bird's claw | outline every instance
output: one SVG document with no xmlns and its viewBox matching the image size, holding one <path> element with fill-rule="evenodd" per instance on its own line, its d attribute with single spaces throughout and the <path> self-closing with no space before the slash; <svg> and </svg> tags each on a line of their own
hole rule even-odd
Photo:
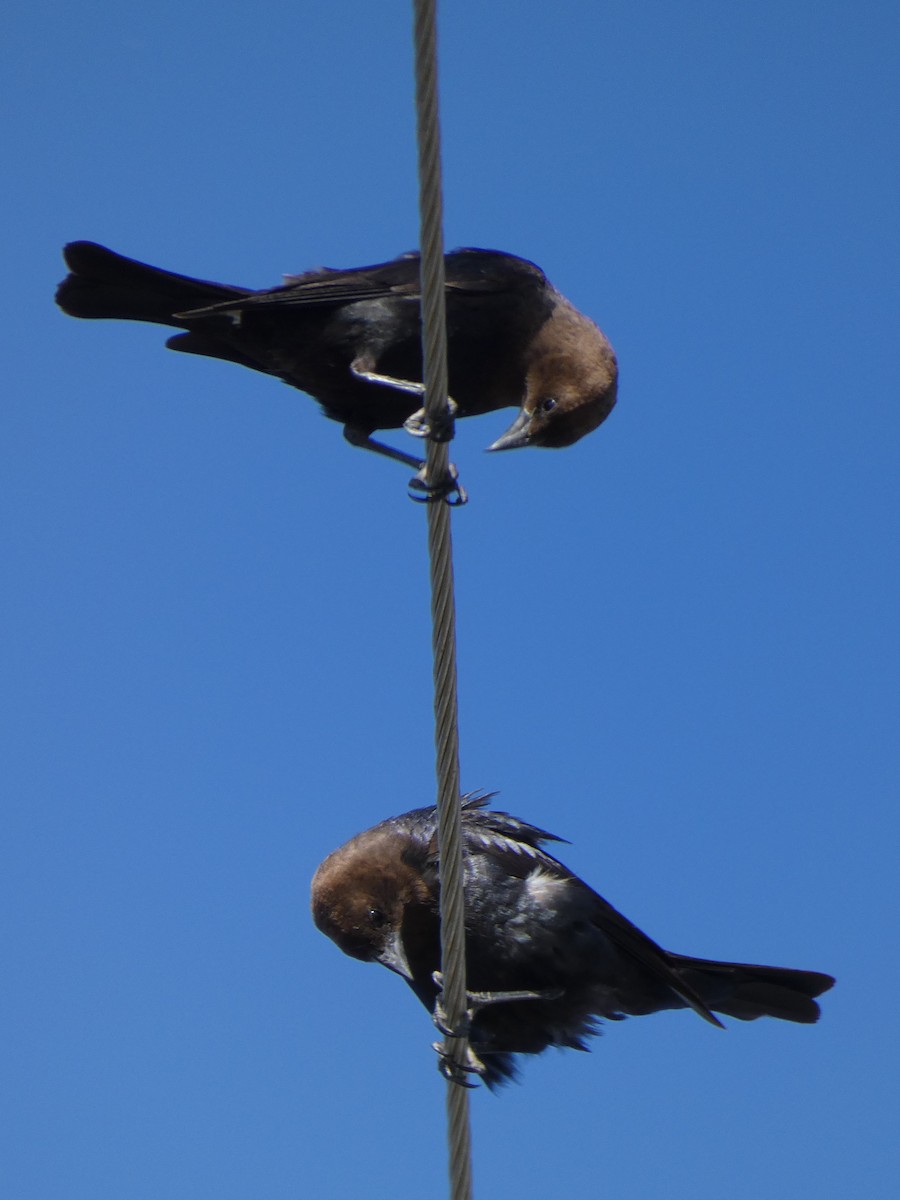
<svg viewBox="0 0 900 1200">
<path fill-rule="evenodd" d="M 446 409 L 435 421 L 429 421 L 425 407 L 418 410 L 405 420 L 404 427 L 410 435 L 420 438 L 427 438 L 436 442 L 443 442 L 451 440 L 454 435 L 454 422 L 458 412 L 458 406 L 452 398 L 448 397 Z"/>
<path fill-rule="evenodd" d="M 483 1076 L 486 1070 L 485 1065 L 472 1049 L 467 1046 L 465 1062 L 458 1062 L 448 1050 L 442 1042 L 434 1042 L 433 1047 L 439 1058 L 438 1069 L 443 1078 L 455 1085 L 469 1089 L 475 1089 L 479 1086 L 477 1082 L 470 1081 L 466 1076 L 471 1075 Z"/>
<path fill-rule="evenodd" d="M 449 1038 L 457 1038 L 468 1037 L 475 1010 L 470 1007 L 463 1013 L 458 1023 L 454 1025 L 449 1021 L 446 1011 L 440 998 L 435 1001 L 435 1005 L 432 1015 L 433 1023 L 440 1033 Z"/>
<path fill-rule="evenodd" d="M 434 503 L 442 500 L 452 507 L 458 507 L 467 503 L 468 497 L 466 491 L 458 481 L 458 471 L 454 464 L 450 463 L 445 477 L 441 480 L 433 482 L 428 478 L 427 467 L 425 463 L 409 483 L 410 498 L 421 503 Z M 413 492 L 421 492 L 425 494 L 418 495 Z"/>
</svg>

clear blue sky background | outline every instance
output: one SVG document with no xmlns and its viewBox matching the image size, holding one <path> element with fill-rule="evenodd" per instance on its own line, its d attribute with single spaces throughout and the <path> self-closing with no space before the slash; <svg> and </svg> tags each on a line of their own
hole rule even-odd
<svg viewBox="0 0 900 1200">
<path fill-rule="evenodd" d="M 500 804 L 571 839 L 563 858 L 662 944 L 683 952 L 829 970 L 840 978 L 818 1027 L 732 1022 L 725 1034 L 682 1012 L 613 1025 L 589 1055 L 552 1053 L 526 1064 L 521 1086 L 473 1098 L 476 1191 L 483 1196 L 878 1198 L 897 1194 L 897 591 L 899 14 L 895 3 L 457 3 L 446 3 L 441 35 L 448 245 L 494 246 L 530 257 L 610 335 L 622 362 L 620 405 L 600 431 L 570 451 L 483 455 L 512 413 L 463 423 L 453 451 L 473 500 L 456 517 L 463 785 L 501 790 Z M 443 1196 L 444 1100 L 425 1012 L 395 976 L 343 957 L 308 919 L 308 880 L 321 858 L 355 831 L 434 798 L 424 513 L 407 500 L 405 471 L 349 448 L 311 400 L 259 374 L 165 352 L 160 329 L 66 320 L 51 303 L 64 241 L 86 237 L 178 271 L 260 287 L 312 265 L 350 266 L 392 256 L 417 244 L 409 7 L 405 3 L 14 4 L 5 38 L 3 527 L 4 759 L 2 1059 L 4 1195 L 17 1200 L 203 1200 Z"/>
</svg>

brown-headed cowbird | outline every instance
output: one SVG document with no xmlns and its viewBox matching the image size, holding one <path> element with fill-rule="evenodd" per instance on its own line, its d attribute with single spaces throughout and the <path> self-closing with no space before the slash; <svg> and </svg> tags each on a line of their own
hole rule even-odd
<svg viewBox="0 0 900 1200">
<path fill-rule="evenodd" d="M 71 272 L 58 288 L 56 301 L 67 314 L 83 318 L 117 318 L 164 324 L 183 330 L 165 343 L 174 350 L 231 361 L 277 377 L 317 399 L 328 417 L 342 423 L 348 441 L 418 466 L 419 459 L 371 440 L 373 431 L 404 426 L 421 435 L 428 432 L 421 409 L 421 377 L 419 257 L 415 252 L 384 263 L 349 270 L 317 269 L 287 279 L 283 286 L 261 291 L 194 279 L 139 263 L 94 243 L 82 241 L 66 245 L 63 256 Z M 600 425 L 616 403 L 617 359 L 603 332 L 564 298 L 533 263 L 503 252 L 462 248 L 445 255 L 449 388 L 457 416 L 476 415 L 513 405 L 521 410 L 510 428 L 488 448 L 567 447 Z"/>
<path fill-rule="evenodd" d="M 482 993 L 532 992 L 532 998 L 475 1005 L 470 1028 L 473 1067 L 491 1088 L 515 1076 L 514 1054 L 538 1054 L 550 1045 L 586 1050 L 585 1038 L 598 1032 L 598 1021 L 687 1007 L 717 1026 L 716 1012 L 747 1021 L 766 1015 L 800 1023 L 814 1023 L 821 1013 L 814 999 L 833 985 L 833 977 L 816 972 L 691 958 L 662 949 L 542 847 L 545 842 L 562 840 L 509 814 L 485 810 L 490 796 L 465 796 L 462 810 L 468 989 Z M 432 975 L 440 968 L 437 810 L 425 807 L 388 820 L 354 837 L 322 862 L 311 884 L 314 922 L 349 956 L 381 963 L 405 978 L 424 1005 L 433 1013 L 440 993 Z"/>
</svg>

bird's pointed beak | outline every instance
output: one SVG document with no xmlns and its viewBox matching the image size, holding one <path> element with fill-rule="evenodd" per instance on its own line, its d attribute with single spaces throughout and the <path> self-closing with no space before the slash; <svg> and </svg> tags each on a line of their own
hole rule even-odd
<svg viewBox="0 0 900 1200">
<path fill-rule="evenodd" d="M 486 449 L 490 451 L 506 450 L 526 447 L 530 442 L 530 428 L 533 414 L 522 408 L 515 420 L 505 433 Z"/>
<path fill-rule="evenodd" d="M 407 960 L 399 931 L 392 935 L 390 939 L 384 946 L 378 956 L 378 961 L 392 971 L 400 975 L 409 982 L 412 982 L 412 973 Z"/>
</svg>

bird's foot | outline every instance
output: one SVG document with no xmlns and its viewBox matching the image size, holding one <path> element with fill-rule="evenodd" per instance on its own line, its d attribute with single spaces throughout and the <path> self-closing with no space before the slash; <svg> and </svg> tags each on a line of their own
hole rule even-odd
<svg viewBox="0 0 900 1200">
<path fill-rule="evenodd" d="M 423 464 L 419 471 L 410 482 L 410 498 L 420 503 L 435 503 L 443 500 L 453 508 L 466 504 L 468 499 L 466 491 L 458 481 L 458 471 L 454 464 L 450 463 L 446 474 L 441 480 L 433 481 L 428 477 L 427 465 Z M 413 494 L 420 491 L 422 495 Z"/>
<path fill-rule="evenodd" d="M 435 422 L 429 421 L 425 408 L 420 409 L 404 421 L 404 427 L 408 433 L 415 437 L 429 439 L 436 442 L 443 442 L 451 440 L 454 435 L 454 422 L 458 412 L 458 406 L 452 398 L 448 397 L 446 409 Z"/>
<path fill-rule="evenodd" d="M 470 1089 L 478 1088 L 478 1083 L 471 1081 L 468 1077 L 472 1075 L 483 1076 L 486 1071 L 485 1065 L 471 1047 L 467 1045 L 464 1059 L 460 1062 L 446 1047 L 443 1042 L 434 1042 L 433 1047 L 438 1056 L 438 1069 L 442 1077 L 458 1086 Z"/>
<path fill-rule="evenodd" d="M 466 503 L 468 498 L 465 490 L 458 482 L 458 471 L 452 463 L 448 463 L 447 473 L 440 481 L 432 482 L 428 475 L 427 464 L 422 459 L 373 439 L 367 431 L 348 424 L 344 428 L 344 436 L 349 443 L 417 469 L 417 474 L 410 482 L 410 498 L 423 503 L 433 503 L 443 500 L 452 506 L 460 506 Z M 413 491 L 425 494 L 414 496 Z"/>
<path fill-rule="evenodd" d="M 437 443 L 452 439 L 454 431 L 454 420 L 458 412 L 458 407 L 454 400 L 449 396 L 444 410 L 435 421 L 430 422 L 424 407 L 412 414 L 404 423 L 404 428 L 413 436 L 420 438 L 429 438 Z M 351 363 L 350 371 L 359 379 L 408 394 L 425 397 L 425 386 L 422 382 L 406 380 L 378 373 L 372 369 L 372 364 L 369 360 L 361 358 Z"/>
</svg>

